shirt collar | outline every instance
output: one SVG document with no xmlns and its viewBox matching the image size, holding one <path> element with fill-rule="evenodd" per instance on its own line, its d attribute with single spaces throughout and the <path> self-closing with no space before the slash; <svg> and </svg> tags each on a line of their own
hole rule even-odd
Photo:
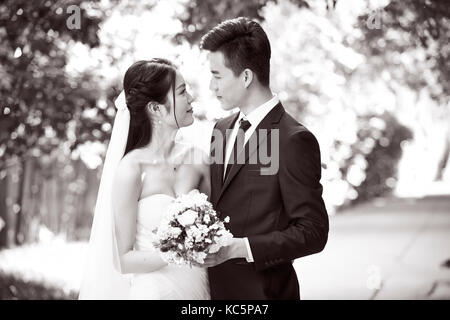
<svg viewBox="0 0 450 320">
<path fill-rule="evenodd" d="M 277 95 L 278 94 L 274 94 L 272 98 L 255 109 L 246 116 L 241 112 L 240 111 L 239 116 L 237 120 L 237 124 L 243 118 L 247 119 L 250 122 L 251 126 L 257 126 L 272 109 L 279 103 L 279 99 Z"/>
</svg>

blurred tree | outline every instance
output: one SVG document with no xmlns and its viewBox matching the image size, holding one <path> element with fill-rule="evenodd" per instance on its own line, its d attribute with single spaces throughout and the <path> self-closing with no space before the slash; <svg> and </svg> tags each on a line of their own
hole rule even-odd
<svg viewBox="0 0 450 320">
<path fill-rule="evenodd" d="M 241 16 L 245 16 L 263 21 L 264 17 L 259 11 L 269 2 L 278 2 L 278 0 L 261 0 L 251 1 L 229 0 L 195 0 L 193 1 L 187 1 L 185 10 L 179 17 L 183 25 L 183 32 L 177 35 L 178 38 L 185 38 L 192 44 L 197 43 L 202 36 L 209 30 L 224 20 Z M 309 7 L 307 0 L 289 0 L 300 8 L 303 7 Z M 328 0 L 323 1 L 328 6 Z"/>
<path fill-rule="evenodd" d="M 2 248 L 7 242 L 7 231 L 6 224 L 7 218 L 6 193 L 7 190 L 6 185 L 6 177 L 4 177 L 0 176 L 0 248 Z M 6 174 L 3 175 L 6 176 Z"/>
<path fill-rule="evenodd" d="M 65 70 L 67 59 L 67 44 L 74 41 L 93 47 L 99 44 L 97 33 L 102 17 L 102 12 L 95 7 L 96 0 L 84 5 L 82 0 L 66 1 L 47 1 L 5 0 L 0 5 L 0 87 L 0 170 L 4 170 L 10 160 L 21 162 L 22 172 L 19 186 L 23 184 L 25 163 L 29 157 L 37 158 L 52 151 L 65 141 L 68 149 L 73 148 L 79 142 L 85 140 L 90 136 L 100 139 L 107 137 L 107 133 L 101 130 L 103 122 L 111 121 L 111 116 L 104 110 L 102 120 L 80 121 L 84 110 L 95 107 L 99 93 L 94 80 L 88 73 L 82 74 L 75 78 L 68 75 Z M 80 19 L 79 29 L 68 24 L 68 18 L 78 13 L 67 9 L 72 5 L 79 9 Z M 21 230 L 22 209 L 17 213 L 16 230 Z M 68 136 L 69 123 L 75 123 L 71 137 Z M 21 190 L 16 203 L 22 208 Z M 16 232 L 16 243 L 20 241 Z M 103 114 L 100 108 L 98 118 Z"/>
<path fill-rule="evenodd" d="M 396 185 L 397 175 L 397 165 L 402 153 L 402 143 L 413 138 L 411 130 L 399 123 L 395 116 L 390 113 L 386 112 L 382 115 L 370 114 L 359 117 L 358 121 L 357 142 L 349 146 L 351 150 L 351 155 L 345 163 L 340 169 L 342 175 L 350 183 L 354 196 L 351 203 L 356 203 L 365 201 L 390 194 Z M 334 144 L 339 145 L 341 142 L 337 139 Z"/>
<path fill-rule="evenodd" d="M 450 36 L 450 8 L 448 0 L 419 0 L 409 1 L 391 0 L 388 5 L 373 12 L 360 16 L 358 25 L 364 35 L 355 44 L 358 50 L 366 55 L 371 67 L 372 78 L 384 72 L 390 76 L 385 77 L 394 89 L 393 82 L 400 83 L 409 87 L 416 93 L 418 101 L 421 91 L 426 91 L 437 103 L 438 108 L 429 107 L 429 111 L 437 121 L 446 122 L 447 134 L 450 134 L 450 46 L 448 40 Z M 445 147 L 436 174 L 436 180 L 441 178 L 448 162 L 450 153 L 450 138 L 447 137 Z M 371 18 L 378 18 L 378 25 L 368 23 Z M 378 73 L 373 74 L 372 69 L 378 70 Z"/>
<path fill-rule="evenodd" d="M 395 80 L 402 82 L 415 90 L 419 90 L 425 87 L 429 89 L 431 96 L 444 106 L 450 99 L 450 47 L 448 43 L 450 36 L 450 8 L 448 0 L 419 0 L 409 1 L 391 0 L 388 5 L 373 12 L 359 16 L 359 27 L 364 34 L 356 44 L 360 52 L 365 53 L 370 60 L 370 63 L 380 71 L 387 70 Z M 375 18 L 378 14 L 379 25 L 369 23 L 371 18 Z"/>
</svg>

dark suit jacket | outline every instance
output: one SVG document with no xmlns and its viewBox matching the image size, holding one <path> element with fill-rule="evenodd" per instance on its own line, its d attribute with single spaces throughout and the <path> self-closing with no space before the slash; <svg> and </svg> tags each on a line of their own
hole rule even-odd
<svg viewBox="0 0 450 320">
<path fill-rule="evenodd" d="M 300 294 L 297 276 L 292 265 L 294 259 L 320 252 L 324 247 L 327 241 L 329 226 L 327 214 L 322 197 L 320 152 L 318 143 L 313 134 L 286 112 L 279 102 L 260 123 L 254 134 L 258 138 L 259 129 L 269 129 L 267 139 L 251 146 L 246 145 L 246 163 L 233 165 L 226 180 L 222 181 L 224 167 L 223 162 L 211 164 L 211 201 L 222 218 L 228 216 L 232 219 L 227 226 L 235 237 L 248 237 L 254 260 L 251 264 L 244 259 L 232 259 L 220 265 L 208 269 L 212 299 L 300 299 Z M 249 157 L 265 144 L 271 152 L 270 129 L 279 129 L 279 171 L 272 175 L 260 175 L 260 168 L 269 166 L 259 163 L 249 163 Z M 227 129 L 231 129 L 239 115 L 235 114 L 217 122 L 215 128 L 225 135 Z M 211 155 L 214 156 L 218 149 L 211 148 Z M 225 144 L 222 151 L 224 155 Z"/>
</svg>

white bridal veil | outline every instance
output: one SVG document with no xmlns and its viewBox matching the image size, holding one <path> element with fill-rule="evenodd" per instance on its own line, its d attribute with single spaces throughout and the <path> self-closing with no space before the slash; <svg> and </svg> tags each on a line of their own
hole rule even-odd
<svg viewBox="0 0 450 320">
<path fill-rule="evenodd" d="M 123 90 L 115 102 L 117 110 L 103 168 L 94 215 L 89 244 L 87 250 L 87 258 L 80 289 L 79 299 L 127 299 L 129 291 L 129 276 L 121 274 L 120 269 L 120 263 L 116 239 L 114 216 L 112 209 L 112 186 L 115 173 L 119 163 L 124 154 L 126 146 L 130 121 L 130 114 L 126 105 L 125 94 Z"/>
</svg>

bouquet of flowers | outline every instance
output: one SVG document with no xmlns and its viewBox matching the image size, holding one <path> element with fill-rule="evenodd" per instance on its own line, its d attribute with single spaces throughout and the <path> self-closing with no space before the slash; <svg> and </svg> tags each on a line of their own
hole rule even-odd
<svg viewBox="0 0 450 320">
<path fill-rule="evenodd" d="M 169 205 L 168 210 L 165 216 L 162 220 L 158 228 L 153 231 L 154 235 L 153 244 L 156 248 L 160 250 L 162 258 L 169 263 L 192 266 L 192 262 L 203 263 L 208 253 L 214 253 L 219 251 L 220 247 L 228 245 L 233 236 L 225 227 L 223 223 L 229 223 L 229 216 L 222 221 L 217 217 L 217 213 L 213 208 L 211 203 L 207 200 L 207 196 L 197 190 L 192 190 L 188 194 L 184 194 L 176 198 L 173 203 Z"/>
</svg>

